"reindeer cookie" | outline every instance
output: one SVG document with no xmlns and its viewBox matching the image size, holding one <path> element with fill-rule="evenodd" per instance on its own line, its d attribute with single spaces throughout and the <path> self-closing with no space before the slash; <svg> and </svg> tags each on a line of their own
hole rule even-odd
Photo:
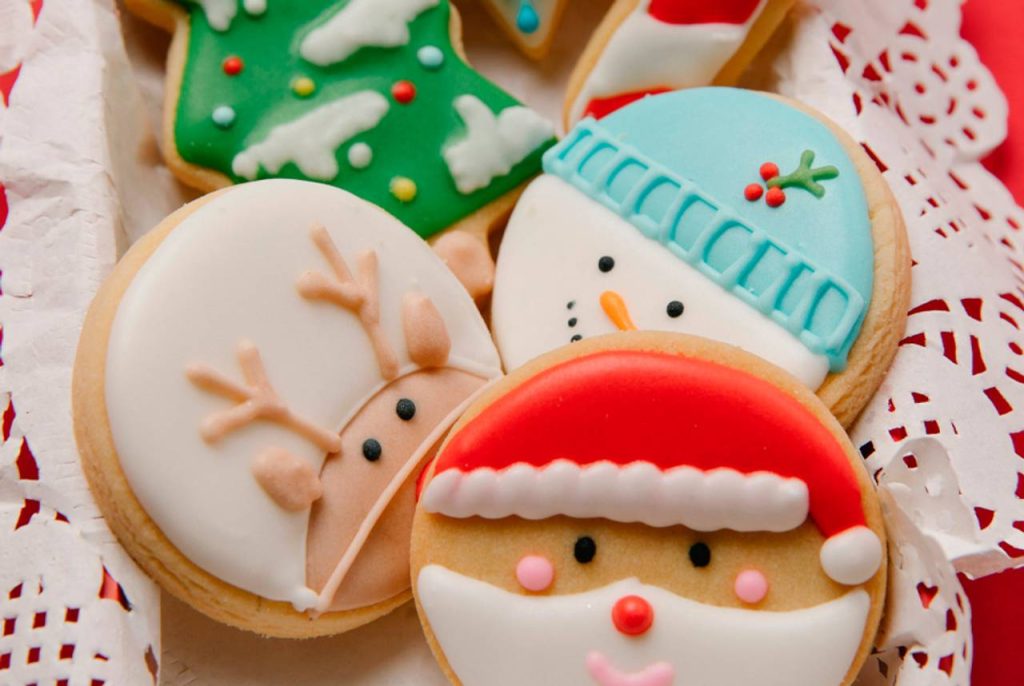
<svg viewBox="0 0 1024 686">
<path fill-rule="evenodd" d="M 167 590 L 217 620 L 272 636 L 308 636 L 341 632 L 374 619 L 409 599 L 408 540 L 414 503 L 413 486 L 422 464 L 468 398 L 500 372 L 497 354 L 475 304 L 430 248 L 390 215 L 344 191 L 326 185 L 292 180 L 270 180 L 240 185 L 203 198 L 174 213 L 128 252 L 100 291 L 86 319 L 75 367 L 73 402 L 77 442 L 90 485 L 108 522 L 130 554 Z"/>
<path fill-rule="evenodd" d="M 468 66 L 458 51 L 460 40 L 457 18 L 447 0 L 127 0 L 129 9 L 174 33 L 167 69 L 164 150 L 170 168 L 185 182 L 205 192 L 250 179 L 285 177 L 332 183 L 383 208 L 427 239 L 455 226 L 483 238 L 494 225 L 503 222 L 523 183 L 539 172 L 541 153 L 554 142 L 553 126 Z"/>
<path fill-rule="evenodd" d="M 486 390 L 458 421 L 425 475 L 414 522 L 412 560 L 414 597 L 431 646 L 451 682 L 464 686 L 518 686 L 525 684 L 591 686 L 848 686 L 869 653 L 880 619 L 886 586 L 886 538 L 878 499 L 860 459 L 840 426 L 812 393 L 779 369 L 728 345 L 676 334 L 631 332 L 589 340 L 539 357 Z"/>
<path fill-rule="evenodd" d="M 586 119 L 544 157 L 545 173 L 524 192 L 507 227 L 499 253 L 492 307 L 493 332 L 507 370 L 514 368 L 548 349 L 620 329 L 667 330 L 704 336 L 736 345 L 781 367 L 814 389 L 845 426 L 851 424 L 884 377 L 903 332 L 910 286 L 910 255 L 901 214 L 888 186 L 862 149 L 828 120 L 792 101 L 733 88 L 699 88 L 646 97 L 598 121 Z"/>
<path fill-rule="evenodd" d="M 568 85 L 564 116 L 566 129 L 588 115 L 599 119 L 629 103 L 651 94 L 709 85 L 733 85 L 780 24 L 795 0 L 616 0 L 582 54 Z"/>
</svg>

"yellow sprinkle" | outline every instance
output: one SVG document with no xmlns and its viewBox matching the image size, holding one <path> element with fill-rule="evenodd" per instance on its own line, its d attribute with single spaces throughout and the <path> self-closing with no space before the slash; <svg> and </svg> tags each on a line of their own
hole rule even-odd
<svg viewBox="0 0 1024 686">
<path fill-rule="evenodd" d="M 306 97 L 312 94 L 316 90 L 316 85 L 314 81 L 307 77 L 298 77 L 293 80 L 291 86 L 294 93 L 301 97 Z"/>
<path fill-rule="evenodd" d="M 394 177 L 390 184 L 390 191 L 400 202 L 407 203 L 412 201 L 417 196 L 417 187 L 414 181 L 406 177 Z"/>
</svg>

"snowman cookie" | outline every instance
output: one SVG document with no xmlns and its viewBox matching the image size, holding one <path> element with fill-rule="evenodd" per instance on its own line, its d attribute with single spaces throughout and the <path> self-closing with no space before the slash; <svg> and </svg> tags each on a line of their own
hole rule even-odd
<svg viewBox="0 0 1024 686">
<path fill-rule="evenodd" d="M 430 643 L 449 680 L 462 686 L 518 686 L 525 683 L 582 686 L 848 686 L 868 654 L 879 623 L 886 588 L 886 540 L 879 503 L 869 477 L 841 427 L 812 393 L 785 373 L 742 351 L 708 340 L 674 334 L 635 332 L 586 341 L 540 357 L 483 392 L 457 423 L 423 478 L 414 524 L 412 560 L 414 595 Z"/>
<path fill-rule="evenodd" d="M 570 78 L 564 113 L 566 129 L 588 116 L 600 118 L 644 96 L 674 90 L 711 85 L 733 85 L 781 23 L 795 0 L 617 0 L 593 35 Z"/>
<path fill-rule="evenodd" d="M 306 181 L 269 180 L 240 185 L 202 198 L 174 213 L 128 252 L 98 294 L 85 322 L 75 367 L 73 401 L 76 438 L 86 474 L 106 520 L 130 554 L 167 590 L 217 620 L 271 636 L 308 636 L 345 631 L 384 614 L 409 599 L 408 550 L 416 474 L 467 399 L 500 372 L 498 355 L 472 299 L 426 244 L 386 212 L 342 190 Z"/>
<path fill-rule="evenodd" d="M 163 139 L 168 165 L 185 183 L 205 191 L 260 178 L 298 178 L 336 185 L 383 208 L 426 239 L 454 227 L 483 238 L 497 224 L 503 223 L 523 183 L 539 172 L 541 153 L 554 142 L 554 126 L 468 66 L 461 55 L 457 15 L 446 0 L 126 0 L 130 9 L 174 34 L 168 58 Z"/>
<path fill-rule="evenodd" d="M 507 370 L 513 369 L 544 351 L 589 337 L 622 329 L 666 330 L 705 336 L 743 348 L 787 370 L 817 392 L 845 426 L 851 424 L 884 377 L 903 331 L 910 286 L 910 256 L 902 218 L 888 186 L 863 150 L 826 119 L 795 103 L 761 93 L 728 88 L 699 88 L 647 97 L 598 121 L 588 117 L 544 157 L 545 174 L 528 186 L 510 220 L 499 253 L 492 307 L 493 332 Z"/>
</svg>

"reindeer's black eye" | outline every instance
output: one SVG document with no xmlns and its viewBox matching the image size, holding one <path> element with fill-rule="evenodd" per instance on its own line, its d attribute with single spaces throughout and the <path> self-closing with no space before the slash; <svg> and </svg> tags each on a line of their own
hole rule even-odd
<svg viewBox="0 0 1024 686">
<path fill-rule="evenodd" d="M 409 421 L 415 416 L 416 410 L 416 405 L 411 399 L 403 398 L 396 403 L 396 412 L 399 418 L 404 421 Z"/>
<path fill-rule="evenodd" d="M 682 302 L 674 300 L 669 302 L 666 308 L 667 315 L 672 318 L 677 318 L 683 314 L 684 310 L 684 306 Z"/>
<path fill-rule="evenodd" d="M 598 267 L 600 271 L 605 273 L 609 272 L 613 269 L 615 265 L 615 259 L 609 256 L 601 256 L 598 261 Z"/>
<path fill-rule="evenodd" d="M 711 551 L 708 545 L 702 542 L 692 544 L 689 550 L 689 558 L 694 567 L 701 568 L 708 566 L 711 561 Z"/>
<path fill-rule="evenodd" d="M 367 438 L 362 445 L 362 451 L 365 458 L 366 459 L 371 462 L 375 462 L 379 460 L 382 454 L 382 447 L 379 441 L 373 438 Z"/>
<path fill-rule="evenodd" d="M 595 557 L 597 550 L 596 542 L 589 536 L 581 536 L 576 541 L 574 547 L 574 556 L 577 561 L 582 564 L 590 563 Z"/>
</svg>

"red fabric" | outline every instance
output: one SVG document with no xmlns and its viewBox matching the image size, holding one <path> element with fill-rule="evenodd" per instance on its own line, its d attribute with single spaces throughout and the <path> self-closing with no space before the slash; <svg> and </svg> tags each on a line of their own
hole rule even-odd
<svg viewBox="0 0 1024 686">
<path fill-rule="evenodd" d="M 1024 53 L 1017 28 L 1024 25 L 1024 4 L 1017 0 L 969 0 L 964 7 L 963 36 L 975 46 L 983 62 L 991 69 L 1010 102 L 1009 136 L 1006 142 L 985 161 L 985 165 L 1007 185 L 1018 203 L 1024 204 L 1024 70 L 1020 69 Z M 1016 570 L 972 582 L 964 580 L 965 588 L 972 604 L 975 653 L 972 683 L 976 686 L 1019 686 L 1024 683 L 1024 656 L 1019 648 L 1024 644 L 1024 570 Z"/>
<path fill-rule="evenodd" d="M 565 362 L 537 374 L 491 404 L 453 436 L 438 459 L 435 475 L 454 469 L 469 473 L 487 467 L 498 471 L 519 463 L 542 468 L 561 458 L 583 466 L 605 461 L 624 466 L 636 462 L 650 462 L 663 471 L 684 465 L 704 471 L 727 467 L 742 473 L 767 472 L 801 480 L 809 487 L 810 516 L 826 539 L 865 523 L 860 486 L 845 449 L 811 412 L 762 378 L 708 361 L 663 353 L 629 350 L 599 352 Z"/>
</svg>

